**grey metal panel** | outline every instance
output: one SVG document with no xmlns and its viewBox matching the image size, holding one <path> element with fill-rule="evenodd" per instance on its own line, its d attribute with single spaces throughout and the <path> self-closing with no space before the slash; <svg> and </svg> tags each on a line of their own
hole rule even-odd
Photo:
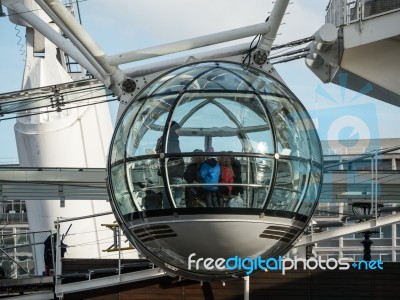
<svg viewBox="0 0 400 300">
<path fill-rule="evenodd" d="M 68 200 L 108 200 L 106 188 L 106 172 L 104 168 L 94 169 L 47 168 L 10 168 L 2 167 L 0 170 L 0 196 L 4 201 L 5 197 L 10 200 L 59 200 L 61 196 Z"/>
</svg>

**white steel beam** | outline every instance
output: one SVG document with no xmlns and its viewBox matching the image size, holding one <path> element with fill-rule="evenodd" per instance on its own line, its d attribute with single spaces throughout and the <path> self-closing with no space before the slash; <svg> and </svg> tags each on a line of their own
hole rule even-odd
<svg viewBox="0 0 400 300">
<path fill-rule="evenodd" d="M 24 5 L 18 1 L 7 0 L 3 0 L 2 4 L 10 8 L 20 15 L 18 16 L 25 21 L 42 34 L 63 51 L 66 53 L 79 63 L 94 76 L 98 79 L 104 82 L 104 79 L 100 71 L 95 68 L 91 62 L 83 56 L 81 52 L 67 39 L 63 37 L 42 20 L 32 12 Z"/>
<path fill-rule="evenodd" d="M 31 184 L 40 182 L 51 183 L 66 183 L 93 184 L 97 183 L 105 187 L 106 172 L 106 168 L 83 168 L 81 169 L 77 168 L 75 169 L 65 168 L 5 168 L 0 168 L 0 184 L 21 183 Z"/>
<path fill-rule="evenodd" d="M 160 62 L 145 64 L 134 68 L 124 69 L 126 74 L 131 77 L 136 77 L 149 75 L 158 72 L 170 69 L 184 64 L 198 61 L 202 61 L 213 60 L 241 55 L 245 51 L 249 49 L 249 43 L 244 43 L 238 45 L 226 47 L 219 49 L 201 52 L 198 53 L 165 60 Z"/>
<path fill-rule="evenodd" d="M 256 35 L 266 33 L 269 28 L 268 23 L 262 23 L 235 29 L 212 34 L 184 40 L 153 47 L 136 50 L 118 54 L 109 56 L 109 63 L 112 65 L 118 65 L 137 61 L 156 57 L 164 55 L 198 48 L 231 41 Z"/>
<path fill-rule="evenodd" d="M 212 45 L 226 42 L 261 34 L 263 38 L 260 45 L 262 49 L 270 51 L 272 44 L 276 37 L 276 35 L 290 0 L 281 0 L 276 2 L 270 16 L 268 22 L 257 24 L 235 29 L 198 37 L 162 45 L 113 55 L 109 57 L 109 63 L 112 65 L 118 65 L 137 61 L 156 57 L 168 54 L 189 50 Z"/>
<path fill-rule="evenodd" d="M 276 37 L 279 28 L 286 10 L 290 0 L 278 0 L 280 1 L 275 1 L 275 3 L 272 10 L 267 23 L 268 24 L 268 28 L 262 38 L 260 42 L 259 48 L 269 53 L 271 49 L 273 43 Z"/>
<path fill-rule="evenodd" d="M 95 289 L 127 283 L 140 281 L 165 276 L 166 274 L 162 269 L 158 268 L 151 269 L 139 271 L 102 278 L 84 281 L 67 284 L 55 285 L 55 292 L 57 296 L 70 293 L 75 293 Z"/>
<path fill-rule="evenodd" d="M 108 195 L 106 189 L 106 172 L 105 168 L 81 169 L 55 168 L 0 168 L 0 199 L 41 200 L 59 200 L 61 195 L 67 200 L 73 200 L 77 199 L 84 200 L 108 200 Z"/>
<path fill-rule="evenodd" d="M 38 0 L 37 2 L 43 9 L 45 6 L 53 12 L 61 22 L 63 26 L 65 26 L 70 34 L 70 38 L 75 38 L 90 54 L 106 73 L 107 77 L 107 82 L 104 82 L 106 86 L 113 90 L 114 93 L 118 96 L 122 95 L 122 90 L 119 84 L 125 79 L 125 75 L 118 67 L 110 65 L 106 54 L 104 51 L 96 42 L 84 29 L 64 6 L 59 0 Z"/>
<path fill-rule="evenodd" d="M 334 230 L 326 231 L 321 233 L 317 233 L 310 235 L 306 235 L 301 238 L 294 246 L 295 247 L 303 246 L 334 238 L 340 237 L 349 234 L 370 230 L 376 228 L 387 225 L 398 223 L 400 223 L 400 214 L 395 214 L 390 216 L 382 217 L 376 219 L 359 223 L 352 225 L 342 227 Z"/>
</svg>

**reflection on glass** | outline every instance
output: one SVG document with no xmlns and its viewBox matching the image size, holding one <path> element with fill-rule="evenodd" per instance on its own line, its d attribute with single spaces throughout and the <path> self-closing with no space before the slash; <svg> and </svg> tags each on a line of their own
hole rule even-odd
<svg viewBox="0 0 400 300">
<path fill-rule="evenodd" d="M 167 117 L 172 105 L 173 105 L 174 99 L 170 97 L 160 97 L 162 98 L 155 97 L 147 100 L 138 113 L 129 134 L 129 137 L 127 143 L 127 157 L 131 157 L 138 156 L 155 154 L 155 150 L 158 138 L 162 135 Z"/>
<path fill-rule="evenodd" d="M 113 181 L 113 190 L 115 197 L 116 202 L 119 209 L 122 215 L 125 215 L 132 212 L 136 211 L 135 207 L 133 206 L 126 182 L 124 179 L 116 181 Z M 125 178 L 125 169 L 123 164 L 113 167 L 111 171 L 112 175 L 118 178 Z"/>
<path fill-rule="evenodd" d="M 305 188 L 307 183 L 308 165 L 305 161 L 293 157 L 290 161 L 282 159 L 278 160 L 277 172 L 274 190 L 269 204 L 267 209 L 280 210 L 284 210 L 292 212 L 296 212 L 304 199 Z"/>
<path fill-rule="evenodd" d="M 123 118 L 117 129 L 113 143 L 111 158 L 111 165 L 118 161 L 123 160 L 125 154 L 125 150 L 126 142 L 131 123 L 132 123 L 135 116 L 140 106 L 138 105 L 129 107 L 126 113 L 127 117 Z"/>
<path fill-rule="evenodd" d="M 184 190 L 184 184 L 185 182 L 183 178 L 184 176 L 185 165 L 184 161 L 182 157 L 172 157 L 165 159 L 164 164 L 166 168 L 167 172 L 167 176 L 169 185 L 168 184 L 169 189 L 167 189 L 163 196 L 163 208 L 170 208 L 170 205 L 166 197 L 168 192 L 170 198 L 172 199 L 176 207 L 185 207 Z"/>
<path fill-rule="evenodd" d="M 163 192 L 163 188 L 157 188 L 147 187 L 144 192 L 145 194 L 142 200 L 142 209 L 145 210 L 155 210 L 162 209 Z"/>
<path fill-rule="evenodd" d="M 317 203 L 317 199 L 320 187 L 320 182 L 322 181 L 321 170 L 319 167 L 313 167 L 311 170 L 310 175 L 310 179 L 304 199 L 304 200 L 298 211 L 298 213 L 303 215 L 310 216 L 314 210 L 314 206 L 315 207 Z"/>
<path fill-rule="evenodd" d="M 286 98 L 272 97 L 267 99 L 266 104 L 271 114 L 272 120 L 275 127 L 275 133 L 278 153 L 288 156 L 298 156 L 304 158 L 310 158 L 309 145 L 309 139 L 303 123 L 298 113 L 290 102 Z"/>
<path fill-rule="evenodd" d="M 259 209 L 263 207 L 267 198 L 272 178 L 273 162 L 272 158 L 256 158 L 247 160 L 250 164 L 246 170 L 251 173 L 245 175 L 249 179 L 245 182 L 256 184 L 254 189 L 245 188 L 247 197 L 250 201 L 249 207 L 255 208 L 259 208 Z"/>
<path fill-rule="evenodd" d="M 137 206 L 143 209 L 145 206 L 144 200 L 146 196 L 152 192 L 157 193 L 163 190 L 163 186 L 161 182 L 161 178 L 158 174 L 160 168 L 158 159 L 147 159 L 145 160 L 135 161 L 127 163 L 128 176 L 129 180 L 129 185 L 132 194 L 133 200 Z"/>
</svg>

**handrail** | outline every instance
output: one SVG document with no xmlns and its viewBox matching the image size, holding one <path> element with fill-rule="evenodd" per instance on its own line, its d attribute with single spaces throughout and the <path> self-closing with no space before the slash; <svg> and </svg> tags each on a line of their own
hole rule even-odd
<svg viewBox="0 0 400 300">
<path fill-rule="evenodd" d="M 389 152 L 395 151 L 400 149 L 400 146 L 395 146 L 393 147 L 387 148 L 379 150 L 372 150 L 372 151 L 357 157 L 346 160 L 341 161 L 337 163 L 328 165 L 326 167 L 324 164 L 324 170 L 341 165 L 352 163 L 352 162 L 364 160 L 364 159 L 373 157 L 377 155 L 385 154 Z"/>
<path fill-rule="evenodd" d="M 400 2 L 395 0 L 391 1 L 382 1 L 360 0 L 330 0 L 326 8 L 326 23 L 331 23 L 338 27 L 370 18 L 400 10 Z"/>
</svg>

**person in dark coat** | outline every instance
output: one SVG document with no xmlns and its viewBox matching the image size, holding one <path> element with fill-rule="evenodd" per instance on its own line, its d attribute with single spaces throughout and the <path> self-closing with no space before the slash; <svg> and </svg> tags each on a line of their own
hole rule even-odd
<svg viewBox="0 0 400 300">
<path fill-rule="evenodd" d="M 193 158 L 192 156 L 192 161 L 187 167 L 184 173 L 184 178 L 187 183 L 196 183 L 200 182 L 198 176 L 198 172 L 200 168 L 200 166 L 203 160 L 203 156 L 194 156 Z M 200 197 L 201 193 L 201 189 L 198 187 L 193 186 L 189 186 L 185 188 L 185 193 L 186 207 L 192 207 L 196 206 L 196 200 Z M 204 151 L 200 150 L 201 149 L 196 149 L 192 152 L 196 153 L 200 153 Z"/>
<path fill-rule="evenodd" d="M 230 157 L 231 162 L 231 166 L 233 173 L 233 182 L 241 184 L 242 182 L 242 171 L 241 164 L 239 160 L 232 156 L 233 157 Z M 237 195 L 243 193 L 243 186 L 233 186 L 233 188 L 231 192 L 232 195 Z"/>
<path fill-rule="evenodd" d="M 170 128 L 169 133 L 167 144 L 167 153 L 181 153 L 179 138 L 180 128 L 180 124 L 172 120 Z"/>
<path fill-rule="evenodd" d="M 54 256 L 54 262 L 56 258 L 56 253 L 57 233 L 55 233 L 47 237 L 47 238 L 44 242 L 44 251 L 45 271 L 45 275 L 50 275 L 50 269 L 54 269 L 53 258 Z M 61 241 L 61 258 L 63 258 L 67 249 L 67 245 L 65 244 Z"/>
<path fill-rule="evenodd" d="M 183 158 L 179 157 L 181 153 L 179 138 L 180 128 L 180 124 L 172 120 L 167 141 L 166 153 L 175 155 L 172 157 L 167 159 L 167 169 L 169 181 L 170 185 L 179 184 L 183 184 L 184 163 Z M 183 206 L 181 200 L 184 190 L 182 187 L 172 187 L 172 193 L 177 207 Z M 167 199 L 165 191 L 164 190 L 163 196 L 163 200 L 162 204 L 163 208 L 169 208 L 170 206 Z"/>
</svg>

